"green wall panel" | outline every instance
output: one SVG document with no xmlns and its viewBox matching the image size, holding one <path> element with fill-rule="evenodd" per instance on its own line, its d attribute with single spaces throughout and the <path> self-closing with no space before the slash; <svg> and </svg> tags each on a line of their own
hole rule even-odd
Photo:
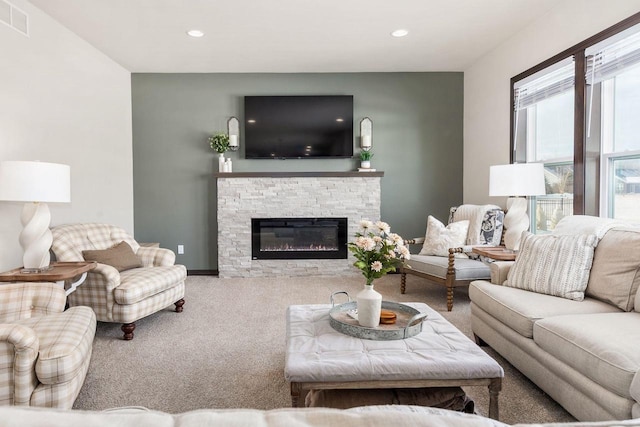
<svg viewBox="0 0 640 427">
<path fill-rule="evenodd" d="M 239 117 L 241 124 L 241 150 L 227 155 L 232 158 L 234 172 L 256 171 L 350 171 L 358 166 L 357 159 L 246 160 L 242 147 L 243 95 L 323 95 L 338 94 L 354 96 L 354 153 L 358 153 L 359 120 L 368 116 L 373 120 L 373 152 L 372 167 L 385 172 L 382 182 L 382 219 L 390 223 L 394 231 L 407 238 L 424 235 L 427 215 L 431 214 L 446 222 L 449 207 L 462 202 L 463 96 L 463 73 L 447 73 L 198 74 L 155 74 L 139 73 L 132 76 L 134 202 L 135 237 L 139 241 L 152 241 L 176 251 L 178 243 L 185 245 L 185 255 L 177 255 L 177 261 L 191 270 L 217 270 L 216 182 L 211 173 L 218 170 L 217 154 L 208 147 L 207 137 L 217 131 L 226 131 L 226 121 L 231 116 Z"/>
</svg>

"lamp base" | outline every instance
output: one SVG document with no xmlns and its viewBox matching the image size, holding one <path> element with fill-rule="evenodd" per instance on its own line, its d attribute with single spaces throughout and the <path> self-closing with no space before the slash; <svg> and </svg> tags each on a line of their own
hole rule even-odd
<svg viewBox="0 0 640 427">
<path fill-rule="evenodd" d="M 47 203 L 26 203 L 23 208 L 21 216 L 21 221 L 23 228 L 19 236 L 19 240 L 24 252 L 23 259 L 23 267 L 27 270 L 40 270 L 49 267 L 50 259 L 49 251 L 52 244 L 52 235 L 49 227 L 51 218 L 49 209 Z"/>
<path fill-rule="evenodd" d="M 529 230 L 529 218 L 527 214 L 527 199 L 522 197 L 509 197 L 507 201 L 507 211 L 504 220 L 505 235 L 504 240 L 506 248 L 514 251 L 518 251 L 523 232 Z"/>
</svg>

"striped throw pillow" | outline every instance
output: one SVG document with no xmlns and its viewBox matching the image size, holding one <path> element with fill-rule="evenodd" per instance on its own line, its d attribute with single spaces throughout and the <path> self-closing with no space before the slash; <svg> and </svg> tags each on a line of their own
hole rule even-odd
<svg viewBox="0 0 640 427">
<path fill-rule="evenodd" d="M 507 280 L 503 285 L 529 291 L 556 296 L 579 301 L 584 300 L 584 292 L 587 286 L 595 248 L 598 242 L 597 236 L 593 234 L 567 235 L 535 235 L 527 233 L 523 236 L 520 246 L 520 250 L 513 265 L 508 274 Z"/>
</svg>

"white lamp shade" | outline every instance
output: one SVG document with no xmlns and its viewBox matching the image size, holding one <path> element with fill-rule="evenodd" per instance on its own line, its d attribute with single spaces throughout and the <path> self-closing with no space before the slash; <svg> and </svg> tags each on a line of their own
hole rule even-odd
<svg viewBox="0 0 640 427">
<path fill-rule="evenodd" d="M 9 201 L 36 202 L 70 202 L 70 169 L 69 165 L 34 161 L 2 161 L 0 165 L 0 200 Z"/>
<path fill-rule="evenodd" d="M 533 196 L 546 194 L 544 176 L 544 166 L 540 163 L 522 163 L 520 164 L 498 165 L 490 167 L 490 175 L 489 196 Z"/>
</svg>

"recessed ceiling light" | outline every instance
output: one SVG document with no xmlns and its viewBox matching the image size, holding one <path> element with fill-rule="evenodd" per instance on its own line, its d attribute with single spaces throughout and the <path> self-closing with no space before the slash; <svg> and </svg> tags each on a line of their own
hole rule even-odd
<svg viewBox="0 0 640 427">
<path fill-rule="evenodd" d="M 345 120 L 342 118 L 338 118 L 337 117 L 336 122 L 342 122 Z"/>
<path fill-rule="evenodd" d="M 199 30 L 190 30 L 186 33 L 190 36 L 196 38 L 203 37 L 205 33 Z"/>
<path fill-rule="evenodd" d="M 256 123 L 256 120 L 254 119 L 249 119 L 248 118 L 247 123 L 252 123 L 250 124 Z"/>
<path fill-rule="evenodd" d="M 398 29 L 390 33 L 394 37 L 403 37 L 407 35 L 408 35 L 409 31 L 405 29 Z"/>
</svg>

